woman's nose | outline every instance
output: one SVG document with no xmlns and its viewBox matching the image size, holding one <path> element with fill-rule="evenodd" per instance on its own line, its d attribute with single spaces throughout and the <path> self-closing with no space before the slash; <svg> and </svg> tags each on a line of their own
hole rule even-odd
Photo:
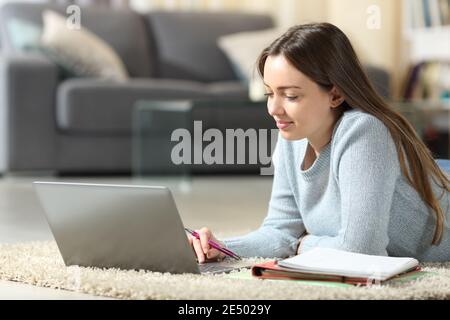
<svg viewBox="0 0 450 320">
<path fill-rule="evenodd" d="M 276 115 L 283 115 L 284 113 L 285 112 L 281 102 L 279 99 L 273 98 L 271 99 L 269 99 L 268 102 L 267 106 L 268 108 L 268 112 L 272 117 Z"/>
</svg>

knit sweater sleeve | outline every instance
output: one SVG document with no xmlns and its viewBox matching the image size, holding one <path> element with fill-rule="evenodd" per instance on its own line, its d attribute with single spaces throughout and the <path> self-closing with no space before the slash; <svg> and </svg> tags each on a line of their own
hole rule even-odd
<svg viewBox="0 0 450 320">
<path fill-rule="evenodd" d="M 331 159 L 331 165 L 336 173 L 341 197 L 341 224 L 337 236 L 327 236 L 307 235 L 301 243 L 300 253 L 303 253 L 315 247 L 326 247 L 374 255 L 387 255 L 387 246 L 389 242 L 388 227 L 390 212 L 396 181 L 401 174 L 396 147 L 388 129 L 381 121 L 371 115 L 362 118 L 352 119 L 341 125 L 335 139 L 335 153 Z"/>
<path fill-rule="evenodd" d="M 297 249 L 300 236 L 306 231 L 290 186 L 286 170 L 285 152 L 281 150 L 286 142 L 279 134 L 279 136 L 272 159 L 274 168 L 274 176 L 270 201 L 267 215 L 259 229 L 244 236 L 226 239 L 222 240 L 227 248 L 242 256 L 253 257 L 278 257 L 282 258 L 295 255 Z"/>
</svg>

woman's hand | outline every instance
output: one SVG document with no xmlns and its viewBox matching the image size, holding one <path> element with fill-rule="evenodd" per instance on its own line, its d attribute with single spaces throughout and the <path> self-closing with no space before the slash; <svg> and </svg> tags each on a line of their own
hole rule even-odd
<svg viewBox="0 0 450 320">
<path fill-rule="evenodd" d="M 225 245 L 214 237 L 212 233 L 208 228 L 205 227 L 199 230 L 194 230 L 199 234 L 200 238 L 199 240 L 191 235 L 188 235 L 188 240 L 190 244 L 193 248 L 195 253 L 196 253 L 197 259 L 199 263 L 209 262 L 222 260 L 226 255 L 216 249 L 211 247 L 207 241 L 211 240 L 225 248 Z"/>
</svg>

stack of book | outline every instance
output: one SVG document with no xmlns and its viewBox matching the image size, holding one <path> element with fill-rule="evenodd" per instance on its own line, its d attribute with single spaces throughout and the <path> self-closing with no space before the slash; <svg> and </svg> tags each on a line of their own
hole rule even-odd
<svg viewBox="0 0 450 320">
<path fill-rule="evenodd" d="M 408 0 L 407 4 L 409 5 L 410 14 L 412 18 L 411 24 L 413 28 L 436 27 L 444 26 L 450 24 L 450 0 Z"/>
<path fill-rule="evenodd" d="M 279 261 L 274 260 L 260 264 L 254 265 L 251 270 L 254 277 L 264 279 L 305 280 L 338 282 L 356 285 L 367 285 L 375 283 L 381 284 L 396 277 L 410 275 L 420 271 L 419 262 L 413 258 L 378 256 L 368 255 L 327 248 L 315 248 L 303 254 Z"/>
<path fill-rule="evenodd" d="M 444 103 L 450 101 L 450 62 L 429 61 L 431 62 L 422 62 L 412 66 L 406 79 L 403 95 L 404 101 L 428 100 L 444 102 Z"/>
</svg>

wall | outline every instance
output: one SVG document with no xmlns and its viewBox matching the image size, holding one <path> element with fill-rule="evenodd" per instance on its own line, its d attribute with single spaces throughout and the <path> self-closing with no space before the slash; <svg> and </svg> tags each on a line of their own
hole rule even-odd
<svg viewBox="0 0 450 320">
<path fill-rule="evenodd" d="M 401 78 L 405 67 L 402 61 L 401 49 L 402 45 L 401 29 L 402 25 L 401 1 L 383 0 L 327 0 L 327 20 L 342 29 L 349 37 L 358 54 L 363 62 L 370 63 L 385 68 L 391 73 L 392 79 L 392 89 L 396 97 L 399 94 Z M 371 23 L 378 14 L 381 18 L 379 28 L 368 28 L 367 23 Z M 366 11 L 374 5 L 373 11 Z M 372 23 L 371 27 L 376 27 Z"/>
</svg>

